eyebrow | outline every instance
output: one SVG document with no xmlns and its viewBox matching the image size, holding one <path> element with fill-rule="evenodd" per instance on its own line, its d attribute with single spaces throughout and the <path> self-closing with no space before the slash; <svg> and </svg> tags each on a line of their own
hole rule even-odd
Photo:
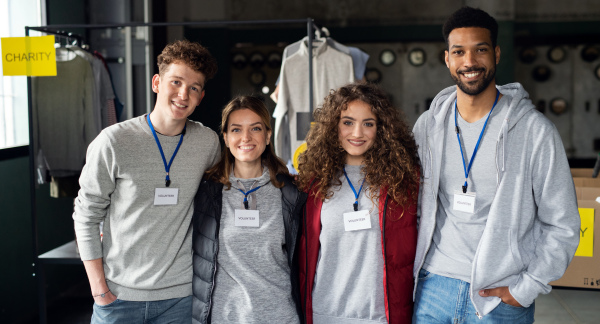
<svg viewBox="0 0 600 324">
<path fill-rule="evenodd" d="M 478 43 L 474 46 L 482 46 L 484 45 L 492 47 L 491 46 L 491 44 L 487 42 L 481 42 L 479 43 Z M 461 48 L 465 46 L 463 45 L 453 45 L 449 48 L 453 49 L 451 48 Z"/>
<path fill-rule="evenodd" d="M 254 126 L 258 124 L 258 125 L 262 126 L 264 124 L 261 122 L 256 122 L 249 125 L 250 126 Z M 229 126 L 233 126 L 240 127 L 243 125 L 239 124 L 235 124 L 233 123 Z"/>
<path fill-rule="evenodd" d="M 203 88 L 205 86 L 197 82 L 195 82 L 190 85 L 195 85 L 200 87 L 202 90 Z M 172 78 L 180 80 L 184 80 L 184 78 L 179 76 L 172 76 Z"/>
<path fill-rule="evenodd" d="M 348 119 L 353 121 L 357 120 L 355 118 L 348 116 L 342 116 L 341 119 Z M 376 121 L 376 119 L 374 118 L 365 118 L 367 119 L 363 119 L 363 121 Z"/>
</svg>

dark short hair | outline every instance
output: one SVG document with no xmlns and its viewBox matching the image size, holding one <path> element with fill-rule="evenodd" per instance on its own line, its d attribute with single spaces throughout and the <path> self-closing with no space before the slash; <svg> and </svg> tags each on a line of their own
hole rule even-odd
<svg viewBox="0 0 600 324">
<path fill-rule="evenodd" d="M 477 27 L 489 29 L 492 43 L 492 47 L 496 48 L 498 32 L 498 24 L 494 18 L 481 9 L 464 6 L 453 13 L 443 25 L 443 34 L 447 49 L 449 47 L 448 38 L 453 29 L 469 27 Z"/>
<path fill-rule="evenodd" d="M 191 42 L 187 40 L 179 40 L 167 45 L 157 59 L 157 63 L 159 70 L 159 75 L 163 75 L 167 71 L 170 64 L 178 62 L 185 64 L 195 71 L 203 74 L 206 80 L 213 78 L 217 71 L 217 65 L 216 60 L 205 47 L 196 42 Z"/>
</svg>

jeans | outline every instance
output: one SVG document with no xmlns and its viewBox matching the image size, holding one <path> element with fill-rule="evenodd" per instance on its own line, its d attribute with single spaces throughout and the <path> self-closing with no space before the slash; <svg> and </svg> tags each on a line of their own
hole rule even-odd
<svg viewBox="0 0 600 324">
<path fill-rule="evenodd" d="M 192 320 L 192 296 L 187 297 L 155 301 L 127 301 L 118 299 L 109 304 L 101 306 L 94 303 L 91 324 L 127 323 L 138 324 L 146 323 L 150 324 L 154 323 L 158 324 L 169 323 L 184 323 L 189 324 Z"/>
<path fill-rule="evenodd" d="M 413 323 L 424 324 L 434 323 L 471 324 L 500 324 L 504 323 L 511 324 L 529 324 L 534 322 L 534 316 L 535 308 L 534 304 L 527 308 L 511 306 L 502 302 L 492 311 L 480 319 L 478 317 L 475 309 L 470 299 L 470 284 L 467 282 L 434 274 L 423 269 L 421 269 L 419 273 L 418 283 L 416 292 L 413 317 Z"/>
</svg>

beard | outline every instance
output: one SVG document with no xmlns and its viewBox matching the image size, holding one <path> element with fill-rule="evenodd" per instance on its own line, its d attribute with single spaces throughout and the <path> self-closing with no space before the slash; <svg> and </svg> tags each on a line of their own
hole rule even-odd
<svg viewBox="0 0 600 324">
<path fill-rule="evenodd" d="M 494 79 L 496 70 L 495 65 L 487 72 L 484 68 L 472 68 L 464 70 L 459 72 L 455 75 L 451 73 L 451 77 L 462 92 L 472 96 L 478 95 L 486 89 Z M 483 78 L 479 80 L 470 82 L 464 82 L 460 79 L 459 74 L 470 72 L 480 72 L 484 73 Z"/>
</svg>

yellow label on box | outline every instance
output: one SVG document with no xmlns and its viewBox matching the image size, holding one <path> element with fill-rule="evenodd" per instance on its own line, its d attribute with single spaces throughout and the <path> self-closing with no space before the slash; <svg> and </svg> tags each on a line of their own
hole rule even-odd
<svg viewBox="0 0 600 324">
<path fill-rule="evenodd" d="M 29 37 L 9 37 L 1 39 L 3 75 L 8 76 L 57 76 L 56 59 L 56 51 L 54 47 L 55 40 L 53 35 L 49 36 Z"/>
<path fill-rule="evenodd" d="M 581 220 L 580 237 L 580 242 L 575 254 L 575 256 L 593 257 L 594 231 L 594 208 L 579 208 L 579 212 Z"/>
</svg>

